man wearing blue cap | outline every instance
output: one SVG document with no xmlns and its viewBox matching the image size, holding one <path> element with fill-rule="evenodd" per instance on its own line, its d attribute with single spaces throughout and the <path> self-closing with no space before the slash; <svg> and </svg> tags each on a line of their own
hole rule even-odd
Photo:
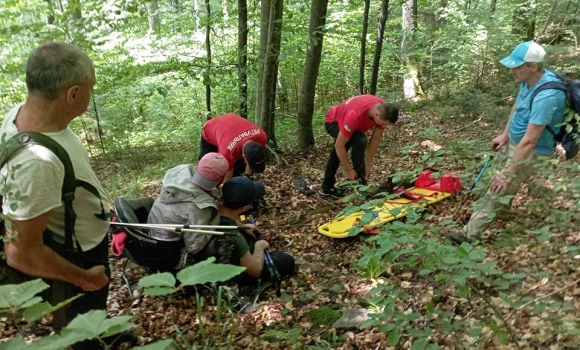
<svg viewBox="0 0 580 350">
<path fill-rule="evenodd" d="M 560 129 L 560 125 L 564 121 L 565 93 L 554 89 L 543 90 L 537 94 L 532 103 L 534 92 L 543 84 L 550 81 L 560 81 L 554 73 L 543 68 L 544 50 L 540 44 L 531 41 L 518 44 L 510 55 L 499 62 L 509 69 L 516 82 L 520 83 L 520 89 L 513 106 L 503 133 L 492 140 L 491 149 L 498 152 L 503 146 L 507 145 L 508 160 L 502 171 L 495 174 L 488 192 L 483 200 L 483 207 L 472 214 L 469 221 L 460 232 L 448 235 L 449 240 L 457 244 L 466 241 L 470 242 L 480 238 L 480 236 L 490 225 L 495 212 L 499 217 L 505 218 L 509 211 L 509 204 L 503 204 L 498 200 L 498 196 L 515 195 L 522 184 L 537 171 L 537 167 L 543 157 L 552 155 L 555 151 L 556 143 L 552 134 L 546 129 L 547 125 L 557 134 Z"/>
</svg>

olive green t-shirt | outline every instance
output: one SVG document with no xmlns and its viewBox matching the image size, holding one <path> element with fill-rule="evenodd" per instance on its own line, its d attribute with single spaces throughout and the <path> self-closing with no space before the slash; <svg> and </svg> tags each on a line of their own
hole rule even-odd
<svg viewBox="0 0 580 350">
<path fill-rule="evenodd" d="M 224 230 L 224 232 L 233 232 L 239 234 L 232 236 L 227 236 L 233 240 L 236 247 L 238 258 L 240 258 L 250 251 L 249 242 L 245 235 L 238 230 L 235 229 L 231 230 Z M 237 226 L 237 223 L 229 218 L 225 217 L 221 217 L 220 225 L 231 226 Z"/>
</svg>

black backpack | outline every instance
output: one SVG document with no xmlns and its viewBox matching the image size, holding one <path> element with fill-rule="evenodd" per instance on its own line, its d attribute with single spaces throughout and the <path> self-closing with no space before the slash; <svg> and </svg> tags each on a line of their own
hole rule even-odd
<svg viewBox="0 0 580 350">
<path fill-rule="evenodd" d="M 560 143 L 566 152 L 566 159 L 572 159 L 579 153 L 580 147 L 580 136 L 579 132 L 580 112 L 580 81 L 576 80 L 569 80 L 554 72 L 550 71 L 556 75 L 562 81 L 553 81 L 547 82 L 539 86 L 533 93 L 529 107 L 531 112 L 534 99 L 539 92 L 549 89 L 556 89 L 566 92 L 567 107 L 565 110 L 565 118 L 558 134 L 547 124 L 546 129 L 553 135 L 556 142 Z"/>
<path fill-rule="evenodd" d="M 89 262 L 83 254 L 82 249 L 75 236 L 75 230 L 76 214 L 73 208 L 76 187 L 82 187 L 94 195 L 100 198 L 100 195 L 97 189 L 89 183 L 75 178 L 75 173 L 69 156 L 65 149 L 53 139 L 43 134 L 34 132 L 23 132 L 15 135 L 5 141 L 6 146 L 0 154 L 0 168 L 4 165 L 15 152 L 26 146 L 35 144 L 43 146 L 53 152 L 63 164 L 65 172 L 62 188 L 62 200 L 64 205 L 65 217 L 64 221 L 65 233 L 65 238 L 64 245 L 56 242 L 52 238 L 52 233 L 48 232 L 43 235 L 44 243 L 64 258 L 73 263 L 78 265 L 82 265 Z M 100 219 L 107 220 L 108 216 L 105 212 L 101 201 L 101 214 L 94 214 Z M 3 218 L 0 224 L 0 236 L 4 236 L 5 232 L 5 223 Z M 0 194 L 0 215 L 2 212 L 2 208 L 3 198 Z M 0 244 L 0 250 L 3 250 L 3 244 Z M 76 246 L 72 244 L 74 239 Z"/>
</svg>

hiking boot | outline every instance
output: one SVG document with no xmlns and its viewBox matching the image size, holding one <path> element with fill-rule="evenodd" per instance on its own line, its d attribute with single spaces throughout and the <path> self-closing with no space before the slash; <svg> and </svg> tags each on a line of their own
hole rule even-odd
<svg viewBox="0 0 580 350">
<path fill-rule="evenodd" d="M 322 196 L 336 198 L 340 198 L 344 197 L 345 193 L 345 191 L 340 189 L 335 188 L 327 189 L 322 188 L 319 190 L 319 194 Z"/>
<path fill-rule="evenodd" d="M 452 233 L 446 234 L 446 238 L 454 245 L 460 246 L 463 242 L 472 243 L 474 242 L 474 240 L 466 236 L 461 232 L 454 232 L 456 233 Z"/>
</svg>

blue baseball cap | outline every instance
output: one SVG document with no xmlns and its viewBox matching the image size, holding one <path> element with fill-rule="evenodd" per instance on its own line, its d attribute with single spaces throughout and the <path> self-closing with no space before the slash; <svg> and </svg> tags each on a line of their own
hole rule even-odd
<svg viewBox="0 0 580 350">
<path fill-rule="evenodd" d="M 516 46 L 509 56 L 499 61 L 503 65 L 508 68 L 515 68 L 520 66 L 527 62 L 532 63 L 537 63 L 542 62 L 544 57 L 546 53 L 542 46 L 532 41 L 524 42 Z"/>
</svg>

